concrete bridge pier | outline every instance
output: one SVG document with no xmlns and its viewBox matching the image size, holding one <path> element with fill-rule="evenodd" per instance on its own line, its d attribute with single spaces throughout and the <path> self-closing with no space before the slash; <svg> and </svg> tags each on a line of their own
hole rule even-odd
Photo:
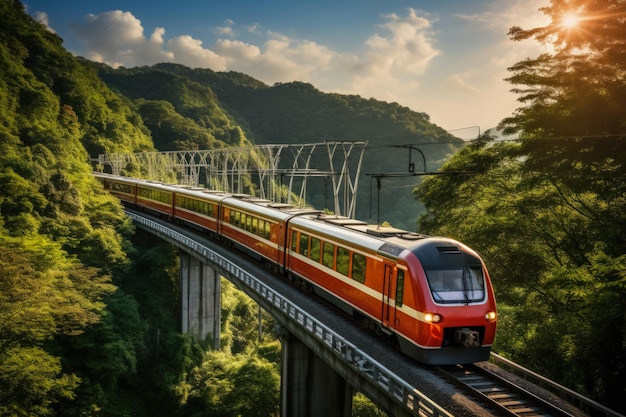
<svg viewBox="0 0 626 417">
<path fill-rule="evenodd" d="M 281 371 L 281 417 L 301 416 L 306 417 L 351 417 L 353 390 L 349 383 L 312 350 L 300 340 L 286 331 L 281 325 L 277 327 L 282 346 Z"/>
<path fill-rule="evenodd" d="M 210 335 L 213 342 L 213 348 L 218 349 L 220 345 L 220 313 L 221 309 L 220 288 L 220 277 L 217 271 L 193 256 L 181 250 L 179 252 L 181 296 L 181 330 L 184 334 L 188 333 L 192 334 L 200 340 L 205 340 Z"/>
</svg>

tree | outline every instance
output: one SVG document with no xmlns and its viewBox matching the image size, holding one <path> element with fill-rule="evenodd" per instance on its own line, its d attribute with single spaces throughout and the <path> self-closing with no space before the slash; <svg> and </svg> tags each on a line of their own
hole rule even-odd
<svg viewBox="0 0 626 417">
<path fill-rule="evenodd" d="M 428 211 L 420 220 L 424 231 L 455 236 L 476 249 L 483 255 L 492 276 L 499 304 L 499 334 L 494 348 L 515 360 L 621 411 L 626 390 L 626 317 L 626 277 L 624 270 L 626 223 L 625 163 L 626 159 L 626 28 L 624 24 L 626 5 L 621 1 L 552 0 L 542 11 L 551 17 L 551 23 L 544 27 L 525 30 L 515 26 L 509 33 L 513 40 L 534 39 L 545 44 L 554 51 L 517 63 L 509 69 L 513 74 L 509 79 L 523 106 L 501 123 L 507 133 L 519 133 L 520 141 L 500 142 L 484 137 L 466 147 L 442 167 L 442 171 L 472 173 L 429 178 L 415 191 Z M 576 26 L 566 27 L 563 20 L 570 13 L 570 21 L 577 21 Z"/>
<path fill-rule="evenodd" d="M 514 74 L 507 80 L 517 86 L 512 91 L 521 95 L 517 100 L 526 105 L 502 123 L 506 133 L 520 132 L 525 139 L 521 153 L 528 156 L 527 166 L 532 168 L 549 166 L 574 178 L 571 183 L 581 187 L 588 182 L 580 179 L 592 179 L 590 187 L 595 189 L 604 175 L 615 178 L 624 175 L 626 158 L 624 134 L 626 130 L 626 27 L 624 23 L 626 4 L 619 0 L 551 0 L 551 6 L 540 9 L 551 18 L 551 23 L 544 27 L 525 30 L 514 26 L 508 33 L 514 41 L 532 39 L 548 44 L 554 49 L 554 53 L 545 53 L 534 59 L 527 59 L 514 65 L 509 70 Z M 624 193 L 622 189 L 605 191 Z M 564 21 L 576 23 L 566 27 Z"/>
<path fill-rule="evenodd" d="M 74 399 L 81 378 L 61 368 L 61 358 L 48 351 L 48 344 L 56 337 L 80 335 L 89 326 L 97 323 L 104 308 L 103 297 L 113 292 L 115 287 L 108 283 L 109 277 L 99 275 L 97 270 L 78 264 L 64 253 L 58 244 L 47 240 L 39 236 L 34 238 L 15 238 L 7 236 L 4 230 L 0 231 L 0 414 L 25 415 L 53 415 L 53 405 L 61 401 Z"/>
</svg>

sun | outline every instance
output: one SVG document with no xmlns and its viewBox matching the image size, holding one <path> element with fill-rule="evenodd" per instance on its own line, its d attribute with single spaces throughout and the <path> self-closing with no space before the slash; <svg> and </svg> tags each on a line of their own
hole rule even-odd
<svg viewBox="0 0 626 417">
<path fill-rule="evenodd" d="M 571 13 L 567 14 L 565 14 L 561 19 L 561 24 L 564 28 L 569 29 L 571 29 L 577 26 L 580 20 L 580 18 L 577 14 Z"/>
</svg>

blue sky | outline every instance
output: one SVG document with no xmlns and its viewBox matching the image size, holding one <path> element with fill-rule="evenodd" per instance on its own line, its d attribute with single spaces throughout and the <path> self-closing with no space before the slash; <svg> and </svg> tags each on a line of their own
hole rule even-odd
<svg viewBox="0 0 626 417">
<path fill-rule="evenodd" d="M 319 0 L 313 2 L 245 0 L 184 0 L 174 1 L 106 0 L 23 0 L 27 12 L 44 23 L 64 40 L 64 45 L 71 53 L 114 66 L 151 65 L 160 62 L 173 62 L 220 71 L 239 71 L 271 85 L 277 82 L 301 81 L 310 83 L 323 92 L 359 95 L 399 104 L 430 115 L 432 122 L 462 137 L 472 138 L 511 114 L 520 104 L 503 79 L 509 75 L 507 68 L 526 57 L 533 57 L 544 51 L 541 45 L 531 41 L 513 42 L 506 35 L 511 26 L 529 28 L 546 25 L 547 19 L 538 9 L 549 4 L 548 0 Z"/>
</svg>

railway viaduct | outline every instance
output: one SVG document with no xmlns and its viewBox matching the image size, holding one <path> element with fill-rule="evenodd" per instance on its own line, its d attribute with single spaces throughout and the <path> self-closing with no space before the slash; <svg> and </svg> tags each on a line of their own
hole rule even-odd
<svg viewBox="0 0 626 417">
<path fill-rule="evenodd" d="M 455 415 L 470 415 L 478 417 L 522 415 L 510 408 L 497 406 L 495 410 L 483 401 L 477 401 L 476 392 L 460 388 L 443 379 L 430 367 L 422 366 L 374 336 L 354 326 L 351 320 L 320 300 L 304 293 L 237 252 L 217 244 L 206 237 L 147 214 L 127 209 L 127 213 L 137 226 L 178 247 L 180 255 L 180 269 L 182 321 L 181 330 L 204 340 L 210 335 L 215 348 L 219 348 L 220 314 L 220 276 L 227 278 L 273 316 L 282 347 L 281 372 L 281 417 L 296 416 L 351 417 L 352 397 L 355 392 L 362 392 L 389 416 L 405 417 L 414 416 L 451 417 Z M 557 389 L 598 415 L 609 417 L 624 417 L 619 414 L 595 402 L 512 363 L 507 364 L 544 383 L 556 385 Z M 588 416 L 576 408 L 566 407 L 571 411 L 564 411 L 548 403 L 555 416 Z M 515 410 L 525 411 L 528 407 L 512 405 Z M 532 401 L 535 396 L 521 389 Z M 503 358 L 494 355 L 498 361 L 508 362 Z"/>
<path fill-rule="evenodd" d="M 342 417 L 351 416 L 352 394 L 357 391 L 362 392 L 387 414 L 400 417 L 417 416 L 439 416 L 452 417 L 451 413 L 422 393 L 415 385 L 398 376 L 344 335 L 344 331 L 331 328 L 328 323 L 339 323 L 334 310 L 302 293 L 245 258 L 189 231 L 139 212 L 126 210 L 137 226 L 178 247 L 180 251 L 180 269 L 182 308 L 182 331 L 203 339 L 211 335 L 215 348 L 219 347 L 220 308 L 220 276 L 226 277 L 275 318 L 282 346 L 281 395 L 281 416 L 306 416 Z"/>
<path fill-rule="evenodd" d="M 421 366 L 369 334 L 355 328 L 347 317 L 339 315 L 328 306 L 301 292 L 239 254 L 222 247 L 193 232 L 142 213 L 127 209 L 127 213 L 139 227 L 178 247 L 180 256 L 181 308 L 181 330 L 204 340 L 210 335 L 215 348 L 219 348 L 220 316 L 220 276 L 228 279 L 274 317 L 282 346 L 281 377 L 281 417 L 301 416 L 350 417 L 353 392 L 362 392 L 390 417 L 471 415 L 478 417 L 490 417 L 501 415 L 437 376 L 430 369 Z M 271 193 L 273 176 L 289 174 L 289 196 L 295 187 L 294 177 L 303 176 L 300 197 L 304 198 L 307 176 L 324 175 L 332 177 L 336 213 L 353 214 L 354 200 L 365 142 L 327 142 L 323 144 L 305 144 L 293 149 L 286 145 L 271 145 L 253 148 L 265 156 L 264 160 L 271 162 L 271 169 L 258 167 L 260 190 Z M 128 155 L 101 155 L 98 164 L 111 166 L 114 174 L 133 156 L 154 169 L 167 166 L 180 177 L 189 179 L 191 185 L 197 185 L 201 170 L 218 176 L 229 189 L 235 186 L 227 182 L 250 169 L 242 164 L 250 158 L 243 157 L 252 150 L 245 148 L 225 151 L 190 152 Z M 329 161 L 328 172 L 313 170 L 309 164 L 316 149 L 326 149 Z M 569 392 L 582 403 L 600 411 L 594 415 L 614 417 L 618 414 L 573 392 Z M 290 169 L 279 169 L 280 156 L 286 157 L 290 150 L 293 158 L 282 158 L 292 164 Z M 338 199 L 342 186 L 347 199 L 342 211 Z M 352 175 L 350 161 L 351 155 L 357 155 L 356 174 Z M 335 182 L 335 166 L 341 166 L 340 181 Z M 340 162 L 334 161 L 337 154 Z"/>
</svg>

